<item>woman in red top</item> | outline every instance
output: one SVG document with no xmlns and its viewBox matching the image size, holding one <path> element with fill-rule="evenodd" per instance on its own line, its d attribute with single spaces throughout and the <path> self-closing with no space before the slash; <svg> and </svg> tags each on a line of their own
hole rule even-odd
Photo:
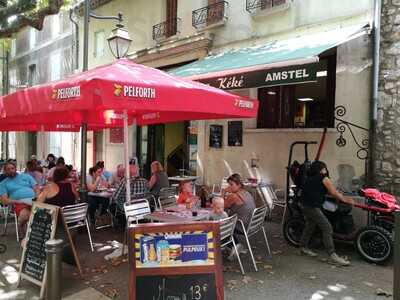
<svg viewBox="0 0 400 300">
<path fill-rule="evenodd" d="M 197 203 L 199 199 L 199 198 L 192 193 L 193 189 L 192 182 L 190 181 L 184 181 L 179 184 L 179 195 L 177 201 L 178 204 L 183 204 L 190 203 L 190 205 L 191 207 Z"/>
</svg>

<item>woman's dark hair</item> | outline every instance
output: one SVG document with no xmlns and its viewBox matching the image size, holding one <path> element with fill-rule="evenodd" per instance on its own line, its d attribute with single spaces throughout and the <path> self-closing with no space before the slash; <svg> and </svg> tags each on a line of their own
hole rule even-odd
<svg viewBox="0 0 400 300">
<path fill-rule="evenodd" d="M 320 174 L 321 170 L 325 169 L 324 168 L 328 171 L 327 164 L 321 161 L 314 161 L 311 165 L 311 166 L 308 173 L 309 176 L 314 176 Z"/>
<path fill-rule="evenodd" d="M 37 170 L 37 165 L 36 161 L 32 160 L 29 160 L 26 165 L 27 170 L 30 172 L 38 171 Z"/>
<path fill-rule="evenodd" d="M 96 164 L 96 166 L 100 167 L 100 168 L 104 169 L 105 165 L 104 161 L 98 161 Z"/>
<path fill-rule="evenodd" d="M 56 164 L 57 166 L 60 165 L 65 165 L 65 159 L 63 157 L 59 157 L 57 160 Z"/>
<path fill-rule="evenodd" d="M 53 181 L 56 183 L 60 182 L 68 178 L 69 172 L 66 167 L 58 167 L 54 170 L 53 177 Z"/>
<path fill-rule="evenodd" d="M 97 165 L 93 166 L 93 167 L 89 169 L 89 174 L 92 175 L 98 170 L 101 169 L 98 165 Z"/>
<path fill-rule="evenodd" d="M 240 186 L 243 187 L 243 185 L 241 177 L 239 174 L 235 173 L 228 177 L 227 181 L 228 183 L 231 182 L 235 183 L 235 184 Z"/>
<path fill-rule="evenodd" d="M 50 155 L 49 153 L 46 159 L 47 160 L 49 160 L 49 158 L 52 158 L 54 162 L 55 158 L 56 159 L 54 154 L 50 153 Z"/>
<path fill-rule="evenodd" d="M 73 166 L 71 165 L 65 165 L 66 169 L 70 172 L 73 170 Z"/>
</svg>

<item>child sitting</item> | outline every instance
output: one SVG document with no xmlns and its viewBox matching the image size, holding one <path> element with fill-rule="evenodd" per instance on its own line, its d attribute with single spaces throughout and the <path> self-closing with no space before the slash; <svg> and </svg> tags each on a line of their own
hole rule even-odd
<svg viewBox="0 0 400 300">
<path fill-rule="evenodd" d="M 212 200 L 212 211 L 209 218 L 211 220 L 216 221 L 227 218 L 228 216 L 228 215 L 224 210 L 224 199 L 221 197 L 214 197 Z"/>
</svg>

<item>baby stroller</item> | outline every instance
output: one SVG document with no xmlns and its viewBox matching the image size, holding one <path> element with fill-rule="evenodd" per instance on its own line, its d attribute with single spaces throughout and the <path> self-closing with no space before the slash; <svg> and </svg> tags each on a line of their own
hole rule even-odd
<svg viewBox="0 0 400 300">
<path fill-rule="evenodd" d="M 353 242 L 358 252 L 364 260 L 378 264 L 382 264 L 388 261 L 392 257 L 394 248 L 393 241 L 394 216 L 393 212 L 400 208 L 396 203 L 396 199 L 391 195 L 383 193 L 375 189 L 364 189 L 359 191 L 359 195 L 364 198 L 364 203 L 356 203 L 354 207 L 368 211 L 367 225 L 355 229 L 352 213 L 353 206 L 338 201 L 328 196 L 326 198 L 322 210 L 332 225 L 333 231 L 333 237 L 335 241 Z M 288 216 L 283 225 L 283 234 L 288 243 L 294 246 L 298 246 L 305 224 L 304 218 L 302 213 L 300 200 L 302 191 L 302 187 L 306 179 L 308 170 L 311 163 L 308 159 L 307 146 L 317 142 L 294 142 L 290 148 L 289 161 L 287 172 L 287 198 Z M 303 145 L 305 150 L 305 162 L 301 164 L 297 161 L 291 162 L 293 149 L 296 145 Z M 316 232 L 314 242 L 321 234 Z"/>
</svg>

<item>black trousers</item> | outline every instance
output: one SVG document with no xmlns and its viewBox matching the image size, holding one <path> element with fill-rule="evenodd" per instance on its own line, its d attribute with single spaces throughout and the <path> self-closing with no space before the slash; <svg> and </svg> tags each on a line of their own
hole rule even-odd
<svg viewBox="0 0 400 300">
<path fill-rule="evenodd" d="M 102 215 L 106 213 L 109 206 L 109 202 L 110 202 L 109 198 L 95 196 L 89 195 L 88 198 L 88 213 L 91 221 L 93 222 L 95 219 L 96 215 L 96 211 L 101 207 L 100 215 Z"/>
</svg>

